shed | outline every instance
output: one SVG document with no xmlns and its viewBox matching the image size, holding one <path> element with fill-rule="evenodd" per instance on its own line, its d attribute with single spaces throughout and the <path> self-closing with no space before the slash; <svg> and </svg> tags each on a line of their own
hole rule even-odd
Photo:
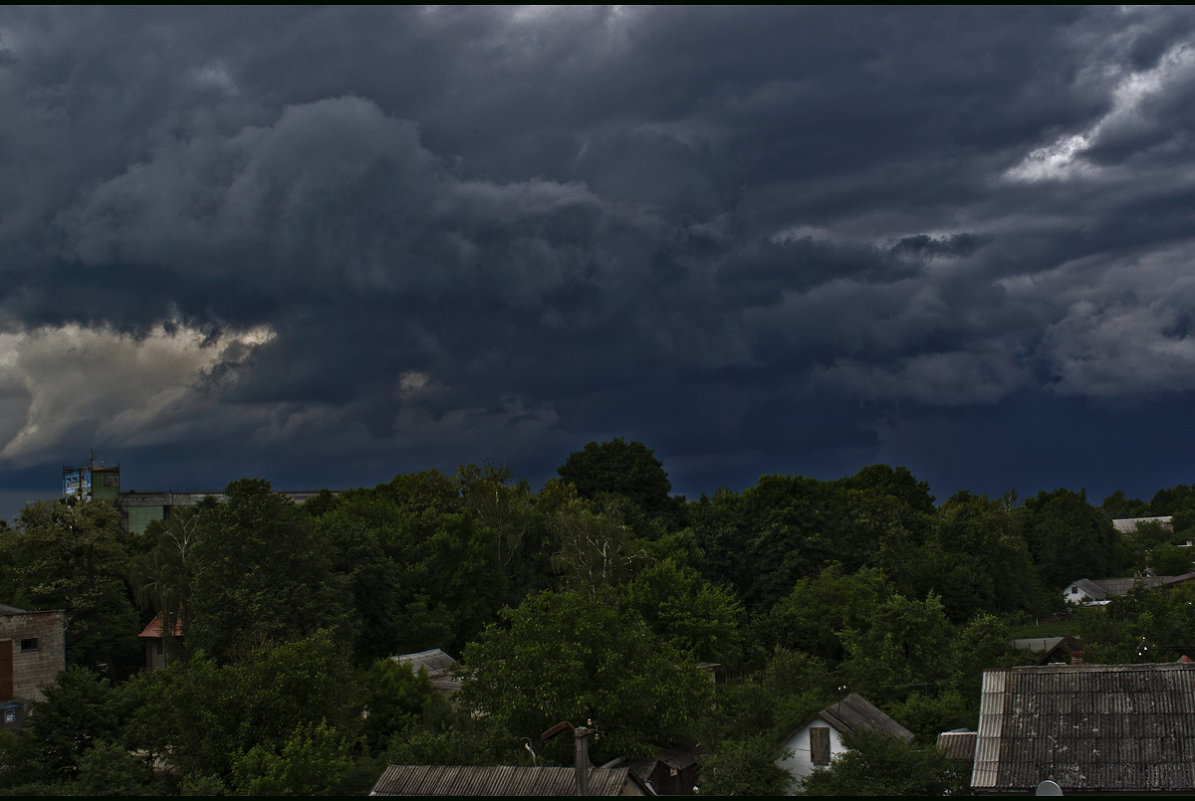
<svg viewBox="0 0 1195 801">
<path fill-rule="evenodd" d="M 1195 665 L 1179 663 L 1127 665 L 1037 666 L 984 671 L 979 726 L 971 784 L 976 793 L 1030 793 L 1042 780 L 1053 780 L 1066 792 L 1119 793 L 1190 792 L 1195 785 Z"/>
</svg>

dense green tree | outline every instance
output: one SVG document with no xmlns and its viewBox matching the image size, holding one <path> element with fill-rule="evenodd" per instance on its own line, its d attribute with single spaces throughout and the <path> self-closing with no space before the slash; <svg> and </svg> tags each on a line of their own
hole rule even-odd
<svg viewBox="0 0 1195 801">
<path fill-rule="evenodd" d="M 930 493 L 929 482 L 922 480 L 917 480 L 904 466 L 893 468 L 880 463 L 863 468 L 853 476 L 842 479 L 837 483 L 848 488 L 868 491 L 894 498 L 902 502 L 912 511 L 928 515 L 934 513 L 934 498 Z"/>
<path fill-rule="evenodd" d="M 702 763 L 698 794 L 714 796 L 784 796 L 793 782 L 792 775 L 776 762 L 785 755 L 767 736 L 756 736 L 740 740 L 726 741 Z"/>
<path fill-rule="evenodd" d="M 803 795 L 842 796 L 936 796 L 969 794 L 969 770 L 948 758 L 932 744 L 912 743 L 906 744 L 882 732 L 871 729 L 860 729 L 844 737 L 844 743 L 849 750 L 834 759 L 828 768 L 816 770 L 804 779 L 801 790 Z"/>
<path fill-rule="evenodd" d="M 1100 506 L 1111 519 L 1145 517 L 1153 515 L 1149 504 L 1137 499 L 1127 499 L 1122 490 L 1117 490 L 1106 498 Z"/>
<path fill-rule="evenodd" d="M 77 785 L 82 795 L 121 796 L 149 794 L 149 788 L 154 779 L 152 767 L 143 760 L 133 755 L 119 742 L 98 739 L 78 759 Z"/>
<path fill-rule="evenodd" d="M 1140 582 L 1124 596 L 1115 597 L 1105 606 L 1081 610 L 1078 616 L 1080 636 L 1085 644 L 1085 660 L 1109 664 L 1145 662 L 1171 662 L 1185 655 L 1195 657 L 1195 584 L 1181 584 L 1170 589 L 1149 588 Z"/>
<path fill-rule="evenodd" d="M 951 676 L 950 685 L 977 704 L 981 687 L 983 670 L 991 668 L 1001 668 L 1024 663 L 1026 652 L 1015 648 L 1011 644 L 1012 634 L 1008 626 L 999 618 L 986 612 L 980 612 L 958 629 L 951 641 L 947 653 Z"/>
<path fill-rule="evenodd" d="M 835 665 L 846 656 L 840 632 L 866 629 L 876 609 L 896 592 L 881 570 L 865 567 L 852 574 L 844 574 L 841 564 L 832 564 L 813 577 L 801 579 L 787 596 L 777 603 L 756 625 L 757 637 L 769 648 L 778 647 L 811 653 Z"/>
<path fill-rule="evenodd" d="M 943 644 L 950 641 L 951 628 L 939 598 L 930 594 L 923 602 L 894 594 L 876 606 L 864 628 L 845 630 L 840 634 L 847 656 L 841 667 L 849 688 L 878 704 L 901 700 L 914 691 L 937 692 L 949 676 L 949 667 L 942 658 Z"/>
<path fill-rule="evenodd" d="M 24 722 L 22 734 L 29 752 L 33 757 L 31 766 L 36 779 L 50 782 L 76 779 L 80 758 L 98 741 L 115 739 L 119 734 L 122 724 L 122 701 L 117 691 L 106 678 L 83 666 L 70 666 L 56 676 L 55 684 L 44 689 L 44 699 L 33 703 L 31 716 Z"/>
<path fill-rule="evenodd" d="M 396 735 L 403 736 L 425 729 L 434 733 L 446 728 L 452 714 L 450 704 L 432 685 L 425 672 L 413 673 L 408 665 L 402 665 L 391 659 L 379 659 L 372 664 L 364 676 L 365 699 L 367 714 L 362 728 L 371 753 L 381 753 Z"/>
<path fill-rule="evenodd" d="M 227 501 L 199 512 L 197 537 L 190 547 L 192 563 L 190 598 L 192 618 L 185 634 L 189 648 L 203 650 L 221 660 L 232 660 L 265 642 L 297 640 L 323 628 L 331 628 L 347 640 L 351 635 L 349 587 L 344 577 L 334 572 L 328 546 L 320 537 L 314 521 L 288 498 L 271 492 L 269 482 L 257 479 L 244 479 L 227 485 Z"/>
<path fill-rule="evenodd" d="M 655 635 L 679 651 L 690 654 L 702 661 L 722 661 L 730 659 L 738 652 L 741 638 L 739 628 L 744 616 L 743 609 L 728 588 L 715 586 L 703 579 L 697 570 L 667 558 L 643 569 L 625 588 L 626 603 L 645 620 Z"/>
<path fill-rule="evenodd" d="M 909 553 L 921 545 L 929 517 L 911 508 L 902 498 L 868 488 L 858 489 L 842 484 L 789 476 L 762 476 L 756 485 L 737 495 L 725 490 L 694 505 L 691 511 L 693 525 L 715 580 L 730 581 L 745 604 L 754 611 L 764 611 L 789 592 L 798 580 L 815 574 L 831 562 L 840 562 L 849 573 L 865 565 L 890 567 L 901 572 L 898 578 L 903 589 L 911 591 L 903 571 Z"/>
<path fill-rule="evenodd" d="M 162 616 L 162 631 L 166 640 L 166 646 L 172 651 L 182 650 L 182 643 L 173 636 L 176 631 L 186 632 L 190 627 L 191 605 L 190 600 L 192 561 L 192 547 L 197 537 L 198 508 L 179 509 L 167 519 L 152 522 L 143 536 L 150 549 L 134 558 L 133 573 L 141 607 Z"/>
<path fill-rule="evenodd" d="M 905 555 L 918 574 L 916 590 L 919 594 L 932 591 L 941 596 L 949 618 L 955 622 L 965 621 L 980 611 L 1005 614 L 1053 611 L 1043 595 L 1027 544 L 1014 522 L 1011 512 L 1003 502 L 961 492 L 943 504 L 934 518 L 929 537 L 918 555 Z"/>
<path fill-rule="evenodd" d="M 1149 553 L 1148 558 L 1149 565 L 1156 575 L 1163 576 L 1174 576 L 1191 572 L 1194 555 L 1191 548 L 1179 546 L 1167 543 L 1163 543 L 1154 547 Z"/>
<path fill-rule="evenodd" d="M 0 530 L 0 598 L 13 605 L 33 610 L 62 609 L 67 628 L 66 650 L 67 662 L 104 670 L 120 679 L 139 663 L 141 649 L 136 637 L 140 629 L 128 577 L 131 554 L 127 537 L 121 532 L 116 511 L 108 502 L 72 500 L 32 503 L 23 508 L 13 529 Z"/>
<path fill-rule="evenodd" d="M 841 695 L 837 688 L 838 679 L 823 661 L 806 653 L 778 649 L 771 654 L 763 668 L 740 680 L 718 684 L 718 711 L 717 729 L 722 739 L 743 740 L 759 734 L 765 735 L 774 743 L 782 742 L 821 709 L 836 701 Z"/>
<path fill-rule="evenodd" d="M 276 754 L 300 726 L 327 723 L 350 732 L 360 726 L 361 696 L 345 653 L 327 632 L 319 632 L 306 639 L 283 644 L 271 643 L 244 655 L 238 663 L 222 665 L 200 652 L 165 669 L 138 676 L 126 689 L 133 711 L 125 733 L 130 745 L 152 756 L 167 758 L 182 776 L 210 776 L 232 786 L 234 766 L 256 745 Z"/>
<path fill-rule="evenodd" d="M 626 497 L 648 516 L 655 517 L 672 513 L 676 507 L 670 497 L 671 483 L 661 462 L 655 458 L 653 451 L 637 441 L 627 442 L 620 437 L 600 444 L 591 440 L 582 451 L 572 453 L 557 471 L 563 480 L 574 485 L 582 497 L 592 499 L 608 494 Z"/>
<path fill-rule="evenodd" d="M 961 728 L 974 730 L 978 722 L 979 691 L 966 695 L 955 689 L 948 689 L 936 694 L 915 692 L 901 702 L 890 705 L 887 710 L 891 717 L 913 733 L 919 742 L 934 743 L 939 733 Z"/>
<path fill-rule="evenodd" d="M 612 600 L 574 591 L 541 592 L 526 599 L 517 609 L 503 609 L 500 623 L 489 625 L 479 639 L 465 648 L 461 704 L 509 732 L 512 737 L 534 737 L 562 719 L 579 724 L 592 720 L 601 737 L 592 747 L 595 763 L 613 757 L 650 753 L 651 747 L 695 740 L 703 718 L 709 714 L 713 703 L 711 683 L 695 661 L 654 637 L 643 620 L 620 609 Z M 570 760 L 569 747 L 549 745 L 549 749 L 564 749 L 557 757 L 563 762 Z"/>
<path fill-rule="evenodd" d="M 561 549 L 552 556 L 551 563 L 561 577 L 561 585 L 567 588 L 583 591 L 595 597 L 606 587 L 618 584 L 632 576 L 636 565 L 643 562 L 645 554 L 636 551 L 633 534 L 618 518 L 593 510 L 590 504 L 577 499 L 553 514 L 547 523 Z"/>
<path fill-rule="evenodd" d="M 1117 534 L 1109 519 L 1101 511 L 1089 505 L 1084 494 L 1061 489 L 1049 493 L 1042 491 L 1034 498 L 1027 499 L 1017 516 L 1022 532 L 1038 570 L 1039 577 L 1047 592 L 1057 591 L 1074 579 L 1104 577 L 1115 563 Z"/>
<path fill-rule="evenodd" d="M 354 787 L 355 769 L 357 763 L 352 742 L 339 730 L 322 721 L 318 725 L 300 724 L 278 749 L 261 744 L 255 745 L 234 763 L 232 785 L 242 795 L 293 796 L 345 795 L 367 789 L 370 783 Z"/>
</svg>

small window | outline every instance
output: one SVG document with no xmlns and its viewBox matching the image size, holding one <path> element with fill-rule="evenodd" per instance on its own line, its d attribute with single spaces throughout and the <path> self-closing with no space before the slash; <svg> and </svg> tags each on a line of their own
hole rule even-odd
<svg viewBox="0 0 1195 801">
<path fill-rule="evenodd" d="M 35 651 L 39 651 L 39 642 L 37 638 L 29 638 L 27 639 L 22 639 L 20 643 L 20 648 L 22 653 Z"/>
<path fill-rule="evenodd" d="M 829 727 L 810 727 L 810 747 L 812 760 L 812 764 L 822 766 L 830 764 L 830 744 Z"/>
<path fill-rule="evenodd" d="M 4 709 L 4 724 L 16 724 L 16 709 Z"/>
</svg>

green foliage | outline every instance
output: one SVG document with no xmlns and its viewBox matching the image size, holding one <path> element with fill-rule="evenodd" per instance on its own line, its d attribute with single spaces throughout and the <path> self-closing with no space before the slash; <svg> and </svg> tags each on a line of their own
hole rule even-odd
<svg viewBox="0 0 1195 801">
<path fill-rule="evenodd" d="M 182 775 L 205 774 L 230 782 L 234 765 L 255 746 L 279 750 L 299 726 L 323 722 L 350 729 L 359 724 L 361 704 L 346 656 L 326 631 L 309 638 L 286 644 L 269 644 L 251 652 L 238 663 L 223 666 L 199 652 L 190 661 L 137 677 L 127 690 L 136 705 L 127 732 L 133 745 L 154 755 L 166 755 Z"/>
<path fill-rule="evenodd" d="M 849 688 L 879 705 L 904 698 L 913 691 L 935 691 L 948 676 L 948 667 L 942 657 L 943 645 L 949 641 L 951 630 L 939 598 L 931 594 L 923 602 L 895 595 L 877 604 L 865 629 L 845 629 L 840 636 L 848 657 L 841 666 Z"/>
<path fill-rule="evenodd" d="M 44 688 L 44 700 L 32 703 L 32 715 L 22 724 L 24 744 L 32 754 L 36 775 L 50 782 L 75 778 L 81 756 L 98 741 L 118 738 L 121 727 L 122 699 L 107 679 L 84 667 L 70 666 L 58 674 L 54 685 Z"/>
<path fill-rule="evenodd" d="M 979 691 L 965 695 L 957 689 L 949 689 L 938 694 L 914 693 L 902 702 L 891 705 L 887 711 L 891 717 L 913 733 L 919 742 L 934 743 L 939 733 L 960 728 L 975 730 L 978 723 Z"/>
<path fill-rule="evenodd" d="M 930 493 L 930 487 L 927 481 L 915 479 L 905 466 L 892 468 L 886 465 L 876 464 L 861 469 L 856 475 L 840 480 L 838 484 L 852 489 L 865 490 L 891 497 L 900 501 L 913 511 L 928 515 L 934 512 L 934 498 Z"/>
<path fill-rule="evenodd" d="M 644 512 L 653 515 L 665 514 L 671 507 L 669 495 L 671 484 L 661 462 L 654 457 L 654 452 L 638 441 L 626 442 L 620 437 L 600 444 L 590 441 L 582 451 L 571 453 L 557 472 L 563 480 L 574 485 L 582 497 L 593 499 L 604 493 L 627 497 Z"/>
<path fill-rule="evenodd" d="M 969 770 L 949 759 L 933 745 L 917 743 L 906 744 L 884 733 L 871 729 L 860 729 L 844 737 L 844 744 L 850 749 L 834 759 L 828 768 L 816 770 L 804 779 L 801 790 L 802 795 L 842 796 L 936 796 L 969 794 Z"/>
<path fill-rule="evenodd" d="M 866 628 L 877 606 L 895 594 L 895 589 L 879 569 L 863 568 L 850 575 L 844 573 L 841 565 L 835 564 L 820 571 L 816 576 L 799 580 L 788 595 L 776 604 L 756 627 L 759 639 L 769 647 L 778 647 L 810 653 L 837 665 L 846 655 L 840 634 L 846 629 L 859 630 Z"/>
<path fill-rule="evenodd" d="M 950 684 L 966 697 L 974 700 L 977 705 L 982 682 L 982 671 L 986 669 L 1011 666 L 1024 663 L 1025 653 L 1011 645 L 1012 636 L 1008 627 L 1004 622 L 989 613 L 980 612 L 960 628 L 950 642 L 949 655 L 952 675 Z"/>
<path fill-rule="evenodd" d="M 300 724 L 277 750 L 261 744 L 254 746 L 233 765 L 233 784 L 240 795 L 302 796 L 347 794 L 346 780 L 352 775 L 355 765 L 352 743 L 341 733 L 322 720 L 318 725 Z"/>
<path fill-rule="evenodd" d="M 227 502 L 199 511 L 198 535 L 190 550 L 193 563 L 190 596 L 193 617 L 185 634 L 189 648 L 201 649 L 223 661 L 232 661 L 266 642 L 298 640 L 322 628 L 330 628 L 346 639 L 350 634 L 348 583 L 334 572 L 327 547 L 311 518 L 286 497 L 271 493 L 268 481 L 247 478 L 227 486 Z"/>
<path fill-rule="evenodd" d="M 1188 583 L 1165 589 L 1149 589 L 1139 582 L 1126 596 L 1112 598 L 1107 606 L 1083 609 L 1077 616 L 1081 637 L 1085 645 L 1085 657 L 1087 661 L 1110 664 L 1175 661 L 1183 655 L 1195 656 L 1195 585 Z"/>
<path fill-rule="evenodd" d="M 104 666 L 114 677 L 123 677 L 138 664 L 141 648 L 136 638 L 139 628 L 127 576 L 130 554 L 126 536 L 120 532 L 118 515 L 112 505 L 102 501 L 71 501 L 37 502 L 24 506 L 13 529 L 0 530 L 0 597 L 7 603 L 30 609 L 63 609 L 68 634 L 66 656 L 69 663 L 98 668 Z"/>
<path fill-rule="evenodd" d="M 407 735 L 420 728 L 439 732 L 448 722 L 452 712 L 449 704 L 433 687 L 424 670 L 414 675 L 409 666 L 396 663 L 393 659 L 380 659 L 373 663 L 364 677 L 368 715 L 362 728 L 371 753 L 379 753 L 387 747 L 395 735 Z"/>
<path fill-rule="evenodd" d="M 712 689 L 706 675 L 691 659 L 656 639 L 640 617 L 623 612 L 610 600 L 573 591 L 539 593 L 526 599 L 517 609 L 503 609 L 500 624 L 492 624 L 465 651 L 461 705 L 503 727 L 513 737 L 534 737 L 563 719 L 579 724 L 592 719 L 602 737 L 594 745 L 595 763 L 612 757 L 649 753 L 650 747 L 694 740 L 701 721 L 712 707 Z M 564 752 L 558 758 L 572 759 Z"/>
<path fill-rule="evenodd" d="M 560 550 L 552 556 L 552 565 L 561 576 L 561 585 L 566 588 L 585 592 L 594 598 L 603 588 L 615 585 L 631 576 L 636 564 L 643 561 L 643 555 L 634 551 L 633 533 L 618 520 L 600 512 L 596 513 L 584 501 L 574 501 L 553 515 L 548 524 L 560 546 Z"/>
<path fill-rule="evenodd" d="M 1145 517 L 1161 513 L 1152 512 L 1149 504 L 1137 499 L 1126 499 L 1123 491 L 1117 490 L 1106 498 L 1100 506 L 1110 519 Z"/>
<path fill-rule="evenodd" d="M 1089 505 L 1084 494 L 1060 489 L 1050 493 L 1040 491 L 1036 498 L 1027 499 L 1017 516 L 1043 586 L 1052 592 L 1079 577 L 1103 577 L 1115 562 L 1117 534 L 1109 519 L 1099 510 Z"/>
<path fill-rule="evenodd" d="M 1193 548 L 1181 547 L 1167 543 L 1163 543 L 1154 547 L 1149 554 L 1149 565 L 1157 576 L 1173 576 L 1192 572 Z"/>
<path fill-rule="evenodd" d="M 692 506 L 691 515 L 695 531 L 714 578 L 730 582 L 749 609 L 763 612 L 789 593 L 798 580 L 815 574 L 836 560 L 850 573 L 866 565 L 891 569 L 904 585 L 909 583 L 904 571 L 910 553 L 922 543 L 929 518 L 907 503 L 905 499 L 870 487 L 856 488 L 849 481 L 836 483 L 791 476 L 762 476 L 757 484 L 738 495 L 725 490 Z"/>
<path fill-rule="evenodd" d="M 126 748 L 117 742 L 98 740 L 79 757 L 78 764 L 78 786 L 83 793 L 90 795 L 136 795 L 146 792 L 153 779 L 151 768 L 145 761 L 130 754 Z"/>
<path fill-rule="evenodd" d="M 767 737 L 762 735 L 739 740 L 722 742 L 717 750 L 706 758 L 701 767 L 699 794 L 711 796 L 775 796 L 784 795 L 793 782 L 792 774 L 776 763 L 786 755 Z"/>
<path fill-rule="evenodd" d="M 643 618 L 656 636 L 676 649 L 703 661 L 725 661 L 736 655 L 741 637 L 739 629 L 744 613 L 729 588 L 712 586 L 695 570 L 667 558 L 643 569 L 625 588 L 626 603 Z"/>
<path fill-rule="evenodd" d="M 743 680 L 720 684 L 718 688 L 718 731 L 724 739 L 746 739 L 757 734 L 764 734 L 774 743 L 782 742 L 820 710 L 840 698 L 835 686 L 835 678 L 822 660 L 805 653 L 777 649 L 769 658 L 765 667 Z"/>
<path fill-rule="evenodd" d="M 917 560 L 917 593 L 933 591 L 941 596 L 949 618 L 955 622 L 963 622 L 981 611 L 997 614 L 1011 614 L 1045 610 L 1054 605 L 1044 599 L 1027 545 L 1014 523 L 1012 512 L 1005 503 L 961 491 L 943 505 L 934 519 L 930 535 Z"/>
<path fill-rule="evenodd" d="M 512 590 L 507 574 L 516 582 L 547 582 L 546 555 L 541 552 L 542 527 L 526 506 L 525 485 L 509 486 L 507 472 L 463 466 L 455 480 L 434 471 L 398 477 L 383 487 L 343 494 L 339 504 L 316 522 L 322 536 L 333 544 L 334 570 L 347 578 L 358 627 L 353 643 L 359 665 L 393 654 L 440 647 L 456 654 L 494 616 Z"/>
</svg>

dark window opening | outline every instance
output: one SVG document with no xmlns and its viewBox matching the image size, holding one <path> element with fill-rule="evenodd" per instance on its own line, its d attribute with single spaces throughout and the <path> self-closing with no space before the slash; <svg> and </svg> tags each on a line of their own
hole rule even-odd
<svg viewBox="0 0 1195 801">
<path fill-rule="evenodd" d="M 22 639 L 20 643 L 21 653 L 39 650 L 39 643 L 37 638 L 30 638 L 26 639 Z"/>
<path fill-rule="evenodd" d="M 828 727 L 810 727 L 810 746 L 812 759 L 812 763 L 819 766 L 828 765 L 830 762 L 830 739 Z"/>
</svg>

